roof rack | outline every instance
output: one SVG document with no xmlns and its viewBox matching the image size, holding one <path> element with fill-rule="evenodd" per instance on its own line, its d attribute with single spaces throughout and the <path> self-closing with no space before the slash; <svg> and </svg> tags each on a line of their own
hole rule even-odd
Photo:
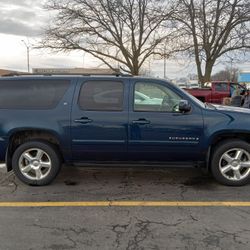
<svg viewBox="0 0 250 250">
<path fill-rule="evenodd" d="M 134 75 L 129 74 L 117 73 L 111 73 L 107 74 L 103 73 L 92 74 L 92 73 L 87 74 L 83 73 L 46 73 L 42 74 L 34 73 L 11 73 L 7 74 L 1 76 L 3 77 L 21 76 L 109 76 L 124 77 L 128 77 L 128 76 L 132 77 Z"/>
</svg>

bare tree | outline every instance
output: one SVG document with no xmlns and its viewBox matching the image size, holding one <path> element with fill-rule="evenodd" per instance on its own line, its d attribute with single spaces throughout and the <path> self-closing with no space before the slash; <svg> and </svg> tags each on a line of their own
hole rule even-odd
<svg viewBox="0 0 250 250">
<path fill-rule="evenodd" d="M 211 80 L 225 81 L 229 81 L 236 82 L 238 81 L 238 75 L 239 69 L 237 68 L 226 67 L 224 70 L 220 70 L 220 71 L 216 73 L 211 76 Z"/>
<path fill-rule="evenodd" d="M 58 51 L 64 51 L 81 50 L 86 52 L 99 59 L 110 68 L 115 70 L 114 66 L 118 63 L 122 70 L 131 74 L 138 75 L 140 70 L 147 58 L 155 53 L 157 46 L 166 40 L 167 34 L 161 30 L 162 23 L 166 21 L 174 9 L 168 9 L 168 1 L 160 0 L 48 0 L 45 7 L 48 10 L 55 11 L 55 17 L 52 24 L 47 29 L 40 47 L 52 49 Z"/>
<path fill-rule="evenodd" d="M 188 53 L 188 55 L 195 58 L 195 59 L 199 81 L 203 83 L 210 80 L 213 67 L 218 60 L 220 58 L 226 55 L 227 53 L 238 50 L 246 50 L 250 48 L 250 5 L 249 0 L 179 0 L 179 7 L 177 8 L 174 16 L 173 27 L 176 31 L 178 35 L 174 42 L 174 51 Z"/>
</svg>

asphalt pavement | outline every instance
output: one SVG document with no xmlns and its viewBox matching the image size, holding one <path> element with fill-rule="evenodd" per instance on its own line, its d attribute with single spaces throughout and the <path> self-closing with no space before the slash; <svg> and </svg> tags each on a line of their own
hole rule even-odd
<svg viewBox="0 0 250 250">
<path fill-rule="evenodd" d="M 129 250 L 142 249 L 243 249 L 250 249 L 250 206 L 242 207 L 240 202 L 250 202 L 250 185 L 242 187 L 226 187 L 215 182 L 211 176 L 203 174 L 199 169 L 165 169 L 143 168 L 131 169 L 111 168 L 77 167 L 65 166 L 57 178 L 51 185 L 43 187 L 33 187 L 23 184 L 11 173 L 6 173 L 5 168 L 0 168 L 0 250 L 18 249 L 16 250 L 47 249 L 57 250 L 66 249 L 125 249 Z M 180 206 L 176 205 L 170 206 L 143 206 L 139 204 L 132 206 L 97 205 L 101 201 L 134 202 L 138 201 L 151 202 L 179 202 L 183 201 L 206 202 L 208 206 Z M 236 206 L 209 206 L 209 203 L 217 201 L 233 201 Z M 59 206 L 39 206 L 40 202 L 60 202 L 65 205 Z M 38 206 L 18 207 L 19 202 L 32 202 Z M 67 205 L 67 202 L 83 202 L 78 206 L 74 207 Z M 1 207 L 2 202 L 9 202 L 13 206 Z M 95 205 L 88 206 L 84 202 L 88 201 Z"/>
</svg>

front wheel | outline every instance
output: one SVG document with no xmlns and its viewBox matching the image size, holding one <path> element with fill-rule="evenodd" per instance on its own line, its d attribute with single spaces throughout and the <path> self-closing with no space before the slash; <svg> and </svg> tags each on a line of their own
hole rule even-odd
<svg viewBox="0 0 250 250">
<path fill-rule="evenodd" d="M 246 184 L 250 182 L 250 145 L 244 141 L 236 139 L 228 141 L 226 141 L 219 144 L 215 149 L 212 157 L 211 166 L 211 170 L 214 177 L 217 181 L 225 185 L 236 186 L 241 186 Z"/>
<path fill-rule="evenodd" d="M 15 151 L 12 158 L 12 162 L 13 170 L 17 177 L 22 181 L 27 184 L 31 185 L 42 186 L 51 183 L 58 173 L 60 169 L 61 165 L 61 161 L 58 153 L 56 148 L 52 145 L 46 142 L 40 141 L 30 141 L 32 142 L 27 142 L 19 146 Z"/>
</svg>

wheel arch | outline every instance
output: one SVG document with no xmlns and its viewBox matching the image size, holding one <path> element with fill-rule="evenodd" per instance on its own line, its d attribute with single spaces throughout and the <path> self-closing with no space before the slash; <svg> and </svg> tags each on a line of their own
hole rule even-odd
<svg viewBox="0 0 250 250">
<path fill-rule="evenodd" d="M 231 130 L 227 131 L 222 131 L 218 132 L 211 137 L 209 141 L 206 160 L 206 167 L 208 171 L 210 169 L 211 161 L 214 151 L 216 148 L 216 146 L 225 141 L 231 140 L 234 139 L 238 139 L 246 142 L 250 144 L 250 132 L 248 131 L 240 131 Z"/>
<path fill-rule="evenodd" d="M 12 132 L 9 136 L 9 140 L 8 147 L 6 153 L 6 159 L 7 171 L 11 171 L 12 169 L 12 163 L 11 159 L 13 154 L 17 147 L 26 142 L 34 140 L 37 140 L 49 142 L 49 143 L 54 145 L 57 149 L 60 155 L 63 162 L 64 160 L 61 148 L 61 143 L 59 137 L 54 131 L 41 129 L 20 129 Z"/>
</svg>

